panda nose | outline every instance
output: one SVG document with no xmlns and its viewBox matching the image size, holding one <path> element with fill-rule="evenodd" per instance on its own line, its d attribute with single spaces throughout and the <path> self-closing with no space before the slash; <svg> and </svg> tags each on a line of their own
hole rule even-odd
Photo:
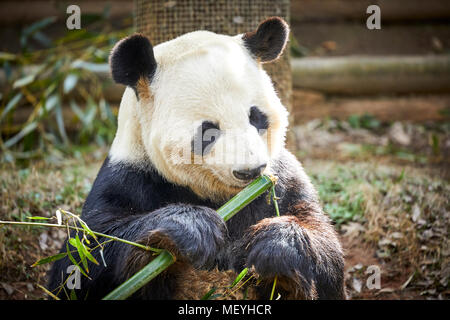
<svg viewBox="0 0 450 320">
<path fill-rule="evenodd" d="M 266 166 L 266 164 L 264 164 L 256 168 L 251 169 L 239 170 L 235 170 L 234 169 L 233 174 L 237 179 L 242 180 L 246 180 L 246 181 L 254 179 L 259 176 Z"/>
</svg>

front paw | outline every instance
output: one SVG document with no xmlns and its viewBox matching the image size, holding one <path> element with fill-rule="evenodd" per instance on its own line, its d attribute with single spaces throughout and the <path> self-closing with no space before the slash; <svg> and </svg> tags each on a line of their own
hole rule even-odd
<svg viewBox="0 0 450 320">
<path fill-rule="evenodd" d="M 222 218 L 213 210 L 206 207 L 186 205 L 171 205 L 156 211 L 154 217 L 155 224 L 149 236 L 150 242 L 163 248 L 168 249 L 177 255 L 177 259 L 182 260 L 186 260 L 191 263 L 194 267 L 203 268 L 207 268 L 213 265 L 219 250 L 225 242 L 226 226 Z"/>
<path fill-rule="evenodd" d="M 310 238 L 303 228 L 296 221 L 297 218 L 290 216 L 277 217 L 264 219 L 256 225 L 252 227 L 246 238 L 246 245 L 245 249 L 246 259 L 246 263 L 248 267 L 254 267 L 255 271 L 264 278 L 272 278 L 276 276 L 286 277 L 302 284 L 303 287 L 310 287 L 316 258 L 315 253 L 311 250 Z"/>
</svg>

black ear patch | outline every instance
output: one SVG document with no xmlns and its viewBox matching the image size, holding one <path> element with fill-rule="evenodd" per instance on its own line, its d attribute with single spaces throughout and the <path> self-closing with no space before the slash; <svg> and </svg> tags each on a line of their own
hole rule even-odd
<svg viewBox="0 0 450 320">
<path fill-rule="evenodd" d="M 287 42 L 289 34 L 289 26 L 282 18 L 276 17 L 271 17 L 262 22 L 255 31 L 244 33 L 243 38 L 246 46 L 253 55 L 257 58 L 259 58 L 262 63 L 270 62 L 277 59 L 282 54 Z"/>
<path fill-rule="evenodd" d="M 136 34 L 121 40 L 115 45 L 110 54 L 109 61 L 112 77 L 115 82 L 134 88 L 140 77 L 144 77 L 151 80 L 156 70 L 157 66 L 153 51 L 153 48 L 148 38 L 140 34 Z"/>
</svg>

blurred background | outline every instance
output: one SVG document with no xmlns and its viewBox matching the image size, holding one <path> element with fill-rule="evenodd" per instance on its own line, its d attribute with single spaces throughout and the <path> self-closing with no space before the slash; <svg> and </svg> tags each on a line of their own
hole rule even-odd
<svg viewBox="0 0 450 320">
<path fill-rule="evenodd" d="M 1 0 L 0 5 L 0 220 L 28 221 L 31 216 L 51 217 L 59 207 L 78 214 L 115 133 L 117 111 L 124 88 L 111 82 L 107 61 L 110 49 L 120 39 L 135 31 L 144 32 L 154 45 L 186 32 L 202 29 L 231 34 L 252 30 L 267 16 L 280 15 L 290 22 L 291 34 L 288 50 L 275 65 L 266 67 L 290 113 L 288 148 L 299 158 L 317 188 L 326 212 L 331 216 L 339 232 L 346 254 L 346 284 L 351 299 L 449 299 L 448 282 L 450 271 L 450 241 L 448 236 L 450 217 L 449 191 L 450 133 L 450 3 L 446 0 L 294 0 L 228 1 L 98 0 L 60 1 L 42 0 L 17 2 Z M 45 293 L 37 285 L 45 285 L 45 272 L 49 266 L 30 267 L 36 260 L 56 253 L 65 238 L 65 232 L 44 229 L 0 226 L 0 299 L 42 299 Z M 66 8 L 75 3 L 81 10 L 81 29 L 68 30 Z M 373 3 L 380 7 L 381 29 L 368 30 L 366 23 L 371 14 L 365 11 Z M 369 289 L 367 269 L 374 264 L 381 269 L 381 287 Z"/>
</svg>

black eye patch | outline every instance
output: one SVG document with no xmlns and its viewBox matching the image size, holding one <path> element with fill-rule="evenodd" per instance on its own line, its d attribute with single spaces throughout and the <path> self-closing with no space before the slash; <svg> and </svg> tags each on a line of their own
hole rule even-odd
<svg viewBox="0 0 450 320">
<path fill-rule="evenodd" d="M 220 135 L 220 130 L 218 125 L 210 121 L 204 121 L 197 129 L 197 131 L 192 141 L 192 149 L 195 154 L 200 155 L 204 155 L 208 153 Z"/>
<path fill-rule="evenodd" d="M 264 130 L 268 129 L 269 125 L 268 119 L 266 115 L 261 111 L 260 111 L 258 107 L 254 106 L 253 105 L 250 109 L 249 120 L 251 125 L 253 125 L 258 130 Z"/>
</svg>

